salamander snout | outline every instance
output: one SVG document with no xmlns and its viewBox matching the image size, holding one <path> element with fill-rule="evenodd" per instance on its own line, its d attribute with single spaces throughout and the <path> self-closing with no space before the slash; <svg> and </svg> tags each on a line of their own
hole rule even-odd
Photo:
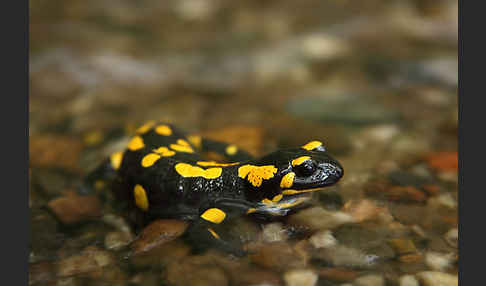
<svg viewBox="0 0 486 286">
<path fill-rule="evenodd" d="M 316 178 L 316 181 L 322 181 L 324 184 L 324 186 L 328 186 L 333 185 L 339 181 L 342 177 L 344 175 L 344 171 L 342 167 L 341 167 L 339 163 L 335 162 L 331 163 L 327 162 L 326 163 L 322 163 L 318 164 L 319 173 L 318 171 L 317 173 L 319 177 L 320 178 Z"/>
</svg>

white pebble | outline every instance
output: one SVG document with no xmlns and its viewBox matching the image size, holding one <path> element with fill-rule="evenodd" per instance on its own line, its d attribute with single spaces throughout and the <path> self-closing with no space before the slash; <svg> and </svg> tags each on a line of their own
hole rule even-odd
<svg viewBox="0 0 486 286">
<path fill-rule="evenodd" d="M 382 276 L 378 275 L 375 275 L 371 274 L 373 275 L 368 275 L 359 277 L 355 280 L 353 284 L 357 286 L 384 286 L 385 284 L 384 278 Z"/>
<path fill-rule="evenodd" d="M 454 258 L 454 254 L 451 253 L 447 254 L 435 252 L 430 251 L 425 254 L 425 262 L 427 266 L 433 270 L 443 271 L 447 269 L 451 266 L 452 263 Z"/>
<path fill-rule="evenodd" d="M 337 240 L 335 238 L 332 234 L 332 232 L 328 230 L 323 230 L 325 231 L 320 231 L 314 234 L 314 235 L 310 237 L 309 242 L 316 248 L 327 248 L 335 246 L 337 244 Z"/>
<path fill-rule="evenodd" d="M 404 275 L 399 278 L 399 285 L 402 286 L 419 286 L 419 283 L 416 278 L 412 275 Z"/>
<path fill-rule="evenodd" d="M 453 247 L 457 248 L 458 246 L 458 229 L 456 228 L 454 228 L 450 230 L 445 234 L 445 239 L 448 244 Z"/>
<path fill-rule="evenodd" d="M 425 272 L 421 272 L 416 275 L 419 280 L 422 284 L 420 285 L 427 286 L 457 286 L 458 284 L 458 277 L 459 276 L 446 273 L 435 271 L 423 271 Z"/>
<path fill-rule="evenodd" d="M 263 231 L 263 240 L 266 242 L 270 242 L 283 241 L 287 239 L 287 235 L 285 231 L 282 226 L 282 223 L 271 223 L 264 226 Z"/>
<path fill-rule="evenodd" d="M 316 285 L 318 278 L 317 274 L 315 273 L 311 270 L 305 269 L 300 269 L 298 270 L 291 270 L 284 273 L 283 277 L 285 282 L 287 286 L 312 286 Z"/>
</svg>

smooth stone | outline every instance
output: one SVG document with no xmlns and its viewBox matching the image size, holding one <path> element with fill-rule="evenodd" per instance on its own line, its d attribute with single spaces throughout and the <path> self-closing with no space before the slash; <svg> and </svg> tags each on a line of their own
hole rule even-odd
<svg viewBox="0 0 486 286">
<path fill-rule="evenodd" d="M 383 277 L 379 275 L 372 274 L 370 275 L 362 276 L 357 278 L 354 282 L 353 284 L 357 286 L 383 286 L 385 285 L 385 281 Z"/>
<path fill-rule="evenodd" d="M 290 270 L 283 274 L 284 280 L 287 286 L 312 286 L 316 285 L 318 278 L 318 276 L 314 271 L 306 269 L 298 269 L 294 270 Z"/>
<path fill-rule="evenodd" d="M 416 275 L 423 286 L 457 286 L 458 284 L 458 277 L 459 276 L 446 273 L 435 271 L 425 271 L 421 272 Z"/>
</svg>

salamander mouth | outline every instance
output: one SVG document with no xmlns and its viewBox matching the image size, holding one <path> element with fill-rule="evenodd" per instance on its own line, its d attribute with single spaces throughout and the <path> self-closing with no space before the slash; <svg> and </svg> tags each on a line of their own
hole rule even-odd
<svg viewBox="0 0 486 286">
<path fill-rule="evenodd" d="M 295 178 L 292 187 L 293 189 L 303 191 L 311 191 L 316 189 L 325 187 L 333 185 L 337 183 L 342 177 L 344 173 L 342 168 L 338 165 L 322 164 L 320 165 L 320 169 L 311 176 L 303 178 Z"/>
<path fill-rule="evenodd" d="M 291 193 L 285 194 L 281 194 L 283 195 L 279 201 L 269 201 L 263 202 L 253 211 L 266 213 L 271 215 L 280 216 L 285 215 L 291 210 L 299 207 L 304 205 L 311 200 L 312 195 L 312 191 L 321 190 L 317 188 L 313 190 L 308 190 L 290 194 Z"/>
<path fill-rule="evenodd" d="M 282 191 L 282 195 L 284 195 L 284 198 L 289 198 L 303 196 L 311 196 L 312 191 L 313 192 L 322 190 L 323 188 L 319 186 L 319 187 L 308 188 L 304 189 L 287 189 Z"/>
</svg>

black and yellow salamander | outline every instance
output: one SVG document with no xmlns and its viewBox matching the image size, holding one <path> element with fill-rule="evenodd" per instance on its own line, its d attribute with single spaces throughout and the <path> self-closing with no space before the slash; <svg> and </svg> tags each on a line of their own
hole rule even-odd
<svg viewBox="0 0 486 286">
<path fill-rule="evenodd" d="M 144 218 L 148 221 L 158 218 L 175 218 L 191 221 L 206 232 L 211 239 L 223 241 L 216 230 L 217 226 L 233 217 L 248 214 L 256 214 L 274 216 L 282 216 L 308 199 L 308 193 L 336 183 L 343 175 L 343 167 L 330 156 L 321 142 L 313 141 L 298 148 L 280 150 L 259 158 L 254 158 L 246 152 L 234 145 L 206 139 L 196 136 L 187 136 L 173 125 L 153 122 L 148 122 L 137 129 L 136 134 L 129 142 L 126 150 L 112 154 L 100 167 L 87 177 L 87 180 L 104 179 L 109 178 L 118 182 L 119 188 L 126 198 L 142 213 Z M 220 163 L 213 161 L 206 161 L 200 156 L 204 152 L 216 152 L 225 156 L 231 163 Z"/>
</svg>

